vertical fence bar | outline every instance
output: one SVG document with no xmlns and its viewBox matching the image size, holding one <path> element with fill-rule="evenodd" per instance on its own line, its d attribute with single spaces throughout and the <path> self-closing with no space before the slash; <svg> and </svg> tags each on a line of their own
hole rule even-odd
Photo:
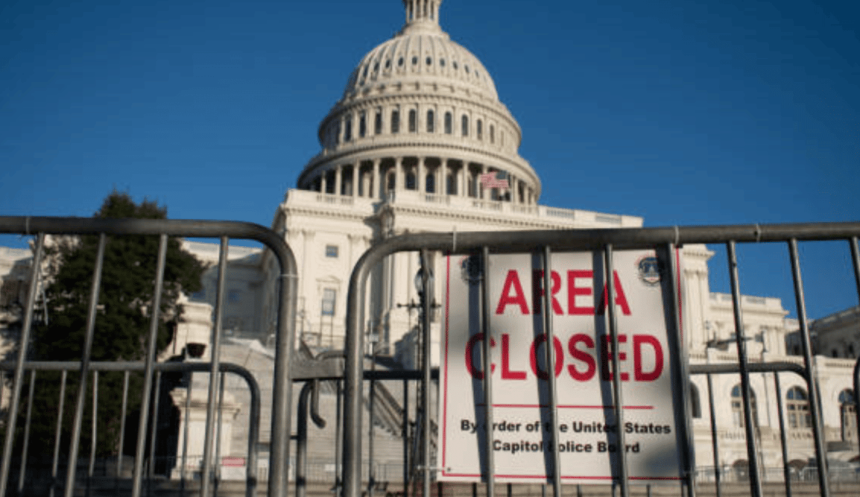
<svg viewBox="0 0 860 497">
<path fill-rule="evenodd" d="M 59 483 L 57 479 L 59 456 L 62 433 L 62 428 L 64 412 L 65 396 L 65 391 L 68 371 L 64 370 L 61 373 L 61 377 L 59 399 L 57 422 L 55 428 L 55 437 L 53 457 L 52 461 L 51 480 L 50 496 L 53 497 L 56 488 Z"/>
<path fill-rule="evenodd" d="M 343 481 L 342 470 L 342 444 L 341 440 L 343 417 L 343 410 L 342 399 L 343 391 L 340 379 L 335 381 L 337 397 L 336 404 L 336 430 L 335 439 L 335 487 L 333 490 L 336 495 L 340 495 Z"/>
<path fill-rule="evenodd" d="M 409 446 L 408 442 L 409 426 L 409 381 L 405 379 L 402 381 L 403 399 L 404 397 L 403 413 L 401 421 L 402 438 L 403 442 L 402 466 L 403 468 L 402 474 L 403 484 L 403 493 L 404 497 L 408 497 L 409 475 Z"/>
<path fill-rule="evenodd" d="M 123 377 L 123 389 L 121 410 L 119 442 L 119 447 L 117 459 L 117 479 L 121 478 L 122 474 L 123 463 L 124 445 L 127 407 L 130 371 L 125 371 Z"/>
<path fill-rule="evenodd" d="M 160 403 L 161 377 L 161 371 L 155 371 L 154 393 L 152 415 L 152 430 L 150 434 L 150 444 L 148 473 L 148 477 L 151 481 L 155 476 L 156 457 L 156 450 L 158 430 Z"/>
<path fill-rule="evenodd" d="M 156 348 L 160 319 L 160 310 L 166 260 L 168 238 L 166 234 L 161 234 L 159 244 L 159 249 L 150 325 L 145 363 L 144 380 L 140 411 L 135 459 L 132 486 L 132 497 L 140 497 L 143 474 L 143 461 L 145 456 L 146 434 L 152 388 L 154 365 L 156 358 Z"/>
<path fill-rule="evenodd" d="M 695 497 L 695 478 L 696 466 L 695 461 L 694 432 L 691 409 L 689 398 L 691 381 L 688 366 L 688 357 L 684 339 L 681 317 L 680 298 L 681 294 L 680 281 L 680 269 L 678 265 L 677 252 L 680 248 L 668 243 L 664 249 L 669 267 L 671 310 L 671 321 L 666 325 L 671 326 L 671 332 L 667 333 L 668 342 L 672 355 L 676 358 L 674 370 L 674 387 L 680 396 L 683 421 L 680 425 L 680 429 L 684 430 L 682 439 L 685 446 L 681 451 L 684 464 L 684 476 L 686 484 L 688 497 Z M 648 490 L 650 496 L 651 488 L 649 483 Z"/>
<path fill-rule="evenodd" d="M 742 297 L 739 289 L 738 268 L 735 240 L 730 240 L 727 244 L 727 251 L 730 275 L 735 325 L 735 334 L 741 380 L 747 451 L 749 466 L 751 494 L 755 497 L 761 497 L 762 491 L 758 458 L 758 445 L 755 433 L 755 422 L 751 408 L 751 388 L 748 367 L 742 311 Z"/>
<path fill-rule="evenodd" d="M 814 440 L 818 465 L 818 478 L 822 497 L 829 497 L 828 469 L 822 424 L 823 420 L 821 412 L 820 399 L 817 383 L 817 377 L 810 334 L 808 326 L 803 285 L 796 239 L 789 239 L 789 247 L 797 308 L 797 312 L 800 325 L 802 347 L 804 356 L 805 376 L 808 388 L 809 405 L 812 419 Z"/>
<path fill-rule="evenodd" d="M 542 255 L 544 271 L 543 276 L 543 302 L 542 315 L 545 341 L 545 351 L 549 401 L 549 419 L 551 424 L 553 468 L 553 497 L 561 497 L 561 475 L 562 471 L 559 452 L 560 448 L 560 442 L 558 420 L 557 385 L 555 371 L 556 360 L 554 355 L 555 341 L 553 326 L 551 250 L 549 246 L 545 246 Z"/>
<path fill-rule="evenodd" d="M 422 404 L 424 412 L 423 421 L 423 459 L 422 463 L 424 467 L 423 476 L 423 497 L 430 497 L 431 479 L 433 468 L 431 457 L 431 426 L 432 422 L 431 403 L 431 340 L 430 315 L 434 299 L 434 292 L 432 284 L 432 269 L 429 263 L 429 254 L 427 249 L 421 249 L 422 297 L 422 365 L 423 369 L 422 382 Z"/>
<path fill-rule="evenodd" d="M 97 427 L 98 418 L 97 414 L 98 404 L 98 397 L 99 375 L 99 371 L 93 371 L 93 391 L 92 408 L 91 431 L 91 449 L 88 470 L 88 485 L 94 474 L 95 463 L 97 448 L 97 436 L 98 432 Z"/>
<path fill-rule="evenodd" d="M 374 444 L 375 398 L 375 379 L 370 379 L 368 415 L 369 419 L 368 428 L 368 460 L 370 464 L 368 470 L 368 486 L 367 493 L 368 497 L 373 497 L 374 493 L 373 488 L 375 484 L 374 459 Z M 371 344 L 372 350 L 371 354 L 372 358 L 371 366 L 371 370 L 375 370 L 375 340 Z"/>
<path fill-rule="evenodd" d="M 23 491 L 25 481 L 29 444 L 29 438 L 32 416 L 34 390 L 36 378 L 36 370 L 31 370 L 26 413 L 25 423 L 23 444 L 20 463 L 20 468 L 18 486 L 18 492 L 20 495 Z"/>
<path fill-rule="evenodd" d="M 783 472 L 785 487 L 786 497 L 792 497 L 792 489 L 790 467 L 788 463 L 788 449 L 787 445 L 785 424 L 783 415 L 784 411 L 782 396 L 781 384 L 778 373 L 774 373 L 775 393 L 777 398 L 777 402 L 779 423 L 781 448 L 783 464 Z"/>
<path fill-rule="evenodd" d="M 24 364 L 27 357 L 32 327 L 33 312 L 35 305 L 35 295 L 40 283 L 39 279 L 42 255 L 44 250 L 45 233 L 38 233 L 35 252 L 29 277 L 31 283 L 27 296 L 26 307 L 15 367 L 12 390 L 10 394 L 10 402 L 7 413 L 6 428 L 2 461 L 0 468 L 0 495 L 6 495 L 6 489 L 10 470 L 21 392 L 23 384 Z"/>
<path fill-rule="evenodd" d="M 612 380 L 614 403 L 614 409 L 616 417 L 617 435 L 616 441 L 618 448 L 616 452 L 619 472 L 619 484 L 622 497 L 629 497 L 628 478 L 628 470 L 626 456 L 626 440 L 624 427 L 624 407 L 622 393 L 622 383 L 620 365 L 618 332 L 617 325 L 617 316 L 615 302 L 616 297 L 614 281 L 613 250 L 612 244 L 606 244 L 604 248 L 605 278 L 607 293 L 607 300 L 609 323 L 609 331 L 611 340 Z"/>
<path fill-rule="evenodd" d="M 184 495 L 186 485 L 187 473 L 187 463 L 188 451 L 190 416 L 191 401 L 193 382 L 193 371 L 188 371 L 185 376 L 187 383 L 185 405 L 185 409 L 183 415 L 183 447 L 181 457 L 180 482 L 181 493 Z"/>
<path fill-rule="evenodd" d="M 81 362 L 80 375 L 80 382 L 78 386 L 71 437 L 64 493 L 66 497 L 72 497 L 74 490 L 76 463 L 79 451 L 80 439 L 82 428 L 85 400 L 87 389 L 87 378 L 89 374 L 92 346 L 94 338 L 96 314 L 98 305 L 99 291 L 101 281 L 106 240 L 106 233 L 100 233 L 99 238 L 96 260 L 89 301 L 85 340 Z"/>
<path fill-rule="evenodd" d="M 214 493 L 217 495 L 218 486 L 220 485 L 222 464 L 222 445 L 221 441 L 222 437 L 223 413 L 224 396 L 225 388 L 224 382 L 225 378 L 225 373 L 219 372 L 219 389 L 217 418 L 214 455 L 215 460 L 214 475 L 215 484 Z"/>
<path fill-rule="evenodd" d="M 712 374 L 706 373 L 709 398 L 709 407 L 713 460 L 715 471 L 715 491 L 716 497 L 722 497 L 721 478 L 721 466 L 719 446 L 719 440 L 716 419 L 713 388 Z"/>
<path fill-rule="evenodd" d="M 210 466 L 212 462 L 212 440 L 215 435 L 215 402 L 219 377 L 221 334 L 223 324 L 224 302 L 224 293 L 226 282 L 226 275 L 228 252 L 228 239 L 225 235 L 220 238 L 220 247 L 218 277 L 216 296 L 215 323 L 212 340 L 212 349 L 210 353 L 210 367 L 207 406 L 202 474 L 201 479 L 201 497 L 208 497 L 210 486 Z M 270 468 L 270 471 L 277 470 L 282 468 Z"/>
<path fill-rule="evenodd" d="M 495 476 L 493 442 L 494 431 L 493 424 L 492 366 L 491 354 L 490 301 L 490 279 L 489 246 L 482 247 L 481 264 L 482 269 L 481 274 L 481 323 L 483 336 L 482 347 L 482 361 L 485 414 L 484 420 L 485 424 L 485 445 L 484 449 L 487 466 L 486 477 L 486 497 L 495 497 L 495 487 L 494 482 Z M 424 497 L 430 496 L 425 493 Z"/>
</svg>

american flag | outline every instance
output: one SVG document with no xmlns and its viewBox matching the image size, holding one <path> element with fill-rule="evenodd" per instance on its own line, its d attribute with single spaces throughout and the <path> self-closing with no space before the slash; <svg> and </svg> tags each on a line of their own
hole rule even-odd
<svg viewBox="0 0 860 497">
<path fill-rule="evenodd" d="M 480 177 L 480 181 L 484 188 L 487 189 L 497 188 L 502 189 L 508 189 L 509 185 L 508 180 L 505 173 L 501 173 L 505 176 L 501 178 L 497 178 L 498 172 L 489 172 L 491 173 L 482 174 Z"/>
</svg>

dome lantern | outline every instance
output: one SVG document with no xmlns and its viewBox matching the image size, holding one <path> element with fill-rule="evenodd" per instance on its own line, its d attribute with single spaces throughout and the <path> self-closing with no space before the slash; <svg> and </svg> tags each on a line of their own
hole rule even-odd
<svg viewBox="0 0 860 497">
<path fill-rule="evenodd" d="M 439 10 L 442 0 L 402 0 L 405 8 L 406 22 L 403 31 L 419 26 L 440 29 L 439 24 Z"/>
</svg>

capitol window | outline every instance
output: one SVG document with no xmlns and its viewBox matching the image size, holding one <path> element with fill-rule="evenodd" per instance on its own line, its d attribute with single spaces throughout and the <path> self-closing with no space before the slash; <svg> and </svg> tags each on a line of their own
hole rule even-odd
<svg viewBox="0 0 860 497">
<path fill-rule="evenodd" d="M 363 111 L 360 115 L 359 126 L 359 136 L 362 137 L 362 138 L 366 136 L 366 116 L 364 112 Z"/>
<path fill-rule="evenodd" d="M 494 130 L 494 125 L 491 124 L 489 127 L 489 133 L 490 143 L 493 144 L 494 142 L 495 135 Z"/>
<path fill-rule="evenodd" d="M 334 245 L 326 245 L 325 250 L 325 256 L 328 258 L 337 258 L 338 256 L 338 246 Z"/>
<path fill-rule="evenodd" d="M 429 67 L 432 63 L 432 59 L 431 57 L 427 57 L 426 59 L 426 63 Z"/>
<path fill-rule="evenodd" d="M 399 133 L 399 127 L 400 129 L 399 122 L 399 110 L 394 110 L 392 111 L 391 118 L 391 133 Z"/>
<path fill-rule="evenodd" d="M 412 59 L 412 65 L 417 65 L 418 63 L 418 58 L 417 56 L 413 56 Z"/>
<path fill-rule="evenodd" d="M 452 126 L 453 128 L 452 119 L 452 114 L 451 112 L 447 112 L 445 113 L 444 122 L 445 134 L 452 134 Z"/>
<path fill-rule="evenodd" d="M 469 120 L 467 116 L 463 115 L 461 118 L 461 135 L 465 137 L 469 136 Z"/>
<path fill-rule="evenodd" d="M 735 385 L 731 392 L 731 406 L 734 425 L 739 428 L 745 428 L 743 405 L 743 402 L 740 385 Z M 754 425 L 758 427 L 758 420 L 756 403 L 756 399 L 754 391 L 750 390 L 750 409 Z"/>
<path fill-rule="evenodd" d="M 482 120 L 478 119 L 476 123 L 476 135 L 478 140 L 482 140 L 483 139 L 482 134 Z"/>
<path fill-rule="evenodd" d="M 840 408 L 842 439 L 844 441 L 856 441 L 857 433 L 857 425 L 856 410 L 853 392 L 850 388 L 840 392 L 838 399 Z"/>
<path fill-rule="evenodd" d="M 382 120 L 382 112 L 381 110 L 377 110 L 375 115 L 374 128 L 374 134 L 378 135 L 383 133 L 382 132 L 382 127 L 383 129 Z"/>
<path fill-rule="evenodd" d="M 417 111 L 414 109 L 410 109 L 408 117 L 408 122 L 409 132 L 417 132 Z"/>
<path fill-rule="evenodd" d="M 788 417 L 789 427 L 794 429 L 811 427 L 811 420 L 807 395 L 805 391 L 799 387 L 792 387 L 787 394 L 786 409 L 788 413 Z"/>
<path fill-rule="evenodd" d="M 321 305 L 321 314 L 325 316 L 334 316 L 336 309 L 336 289 L 327 288 L 323 290 L 323 295 Z"/>
<path fill-rule="evenodd" d="M 352 116 L 348 115 L 345 120 L 344 141 L 350 141 L 352 138 Z"/>
<path fill-rule="evenodd" d="M 445 67 L 446 63 L 445 64 L 445 59 L 443 58 L 444 59 L 440 59 L 440 65 L 441 67 Z"/>
<path fill-rule="evenodd" d="M 428 133 L 435 133 L 435 116 L 433 110 L 428 110 L 427 113 L 426 124 L 426 128 Z"/>
</svg>

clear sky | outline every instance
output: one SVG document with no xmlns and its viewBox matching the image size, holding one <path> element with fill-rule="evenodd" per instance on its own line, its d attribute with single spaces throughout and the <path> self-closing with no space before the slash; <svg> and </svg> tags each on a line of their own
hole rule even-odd
<svg viewBox="0 0 860 497">
<path fill-rule="evenodd" d="M 841 221 L 860 221 L 860 4 L 855 0 L 640 0 L 578 1 L 444 0 L 441 11 L 442 28 L 482 60 L 494 79 L 500 96 L 522 127 L 521 153 L 543 179 L 541 204 L 642 216 L 646 226 Z M 79 1 L 7 0 L 0 3 L 0 215 L 91 215 L 113 188 L 166 204 L 171 218 L 232 219 L 270 225 L 275 209 L 309 158 L 318 152 L 316 126 L 340 96 L 351 71 L 365 53 L 394 34 L 403 25 L 403 7 L 399 0 L 292 0 Z M 812 316 L 858 304 L 846 248 L 827 245 L 803 250 Z M 741 250 L 743 293 L 779 296 L 793 309 L 784 246 Z M 727 291 L 724 261 L 719 253 L 712 269 L 714 290 Z"/>
</svg>

